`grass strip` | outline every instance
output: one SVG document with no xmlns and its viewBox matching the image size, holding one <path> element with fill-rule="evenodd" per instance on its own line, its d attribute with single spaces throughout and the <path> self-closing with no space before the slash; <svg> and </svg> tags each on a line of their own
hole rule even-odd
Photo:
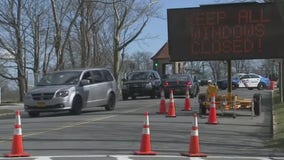
<svg viewBox="0 0 284 160">
<path fill-rule="evenodd" d="M 274 92 L 274 96 L 273 98 L 274 102 L 275 124 L 275 132 L 274 139 L 271 141 L 270 145 L 274 148 L 276 148 L 280 149 L 284 151 L 284 103 L 281 103 L 280 99 L 279 90 L 278 90 Z"/>
</svg>

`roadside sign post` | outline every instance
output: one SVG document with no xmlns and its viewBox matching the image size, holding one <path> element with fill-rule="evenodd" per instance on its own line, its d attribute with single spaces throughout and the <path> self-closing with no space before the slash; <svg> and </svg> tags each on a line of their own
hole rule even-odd
<svg viewBox="0 0 284 160">
<path fill-rule="evenodd" d="M 2 93 L 1 86 L 0 89 L 0 104 L 2 104 L 2 96 L 1 91 Z"/>
</svg>

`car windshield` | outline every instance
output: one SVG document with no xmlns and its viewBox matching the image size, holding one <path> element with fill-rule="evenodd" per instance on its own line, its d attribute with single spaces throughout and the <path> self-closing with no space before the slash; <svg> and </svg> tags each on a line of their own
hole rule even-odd
<svg viewBox="0 0 284 160">
<path fill-rule="evenodd" d="M 238 73 L 232 76 L 233 79 L 239 79 L 243 76 L 247 74 L 242 73 Z"/>
<path fill-rule="evenodd" d="M 82 72 L 82 71 L 69 71 L 64 72 L 57 72 L 46 74 L 40 81 L 37 85 L 37 86 L 41 86 L 58 85 L 70 85 L 77 84 L 79 81 L 80 76 Z"/>
<path fill-rule="evenodd" d="M 172 75 L 168 75 L 166 79 L 167 80 L 173 80 L 186 81 L 188 80 L 188 76 L 187 75 L 173 74 Z"/>
<path fill-rule="evenodd" d="M 149 75 L 149 73 L 147 72 L 133 72 L 128 75 L 128 80 L 147 80 Z"/>
</svg>

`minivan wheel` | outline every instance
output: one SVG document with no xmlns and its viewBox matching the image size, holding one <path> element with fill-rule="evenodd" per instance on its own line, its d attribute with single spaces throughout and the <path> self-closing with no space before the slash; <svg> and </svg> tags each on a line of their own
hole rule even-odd
<svg viewBox="0 0 284 160">
<path fill-rule="evenodd" d="M 124 100 L 128 100 L 128 95 L 124 94 L 122 94 L 122 99 Z"/>
<path fill-rule="evenodd" d="M 31 111 L 29 112 L 28 113 L 29 117 L 37 117 L 41 114 L 39 112 Z"/>
<path fill-rule="evenodd" d="M 75 97 L 74 98 L 72 104 L 72 109 L 71 107 L 70 113 L 74 115 L 79 115 L 81 113 L 82 107 L 82 101 L 81 97 L 77 96 Z"/>
<path fill-rule="evenodd" d="M 106 107 L 105 105 L 105 110 L 109 111 L 114 110 L 116 101 L 115 96 L 112 92 L 109 96 L 107 103 Z"/>
</svg>

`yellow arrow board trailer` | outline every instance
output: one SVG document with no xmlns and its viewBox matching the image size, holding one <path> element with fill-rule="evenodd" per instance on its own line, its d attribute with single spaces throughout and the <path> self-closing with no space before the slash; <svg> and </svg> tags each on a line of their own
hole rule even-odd
<svg viewBox="0 0 284 160">
<path fill-rule="evenodd" d="M 199 94 L 198 98 L 199 104 L 199 110 L 200 114 L 206 114 L 207 111 L 209 111 L 212 104 L 211 100 L 214 95 L 215 99 L 215 102 L 216 108 L 220 110 L 224 113 L 224 111 L 229 110 L 234 110 L 232 111 L 245 109 L 251 111 L 251 116 L 255 116 L 253 115 L 259 116 L 260 114 L 261 100 L 261 95 L 259 94 L 255 94 L 254 93 L 253 98 L 241 98 L 236 95 L 232 95 L 232 93 L 228 93 L 224 95 L 219 95 L 218 90 L 219 92 L 218 86 L 210 84 L 211 85 L 208 85 L 207 91 L 208 92 Z M 233 115 L 234 117 L 236 116 L 235 111 Z"/>
</svg>

